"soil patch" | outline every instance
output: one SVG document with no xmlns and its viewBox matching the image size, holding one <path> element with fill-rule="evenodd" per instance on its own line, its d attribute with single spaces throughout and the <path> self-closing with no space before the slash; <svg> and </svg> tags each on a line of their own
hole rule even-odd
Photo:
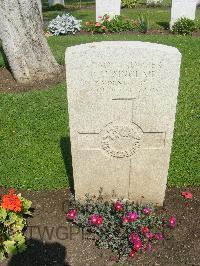
<svg viewBox="0 0 200 266">
<path fill-rule="evenodd" d="M 0 68 L 0 92 L 17 92 L 37 90 L 41 90 L 48 89 L 54 85 L 65 81 L 66 80 L 65 77 L 66 76 L 65 71 L 65 67 L 61 65 L 61 69 L 59 74 L 52 79 L 48 80 L 44 80 L 40 82 L 36 82 L 31 84 L 20 84 L 16 82 L 11 73 L 8 69 L 4 68 Z"/>
<path fill-rule="evenodd" d="M 112 254 L 107 250 L 99 249 L 95 246 L 93 239 L 86 239 L 90 236 L 84 234 L 78 229 L 65 222 L 65 215 L 68 203 L 67 204 L 68 191 L 63 189 L 55 191 L 42 191 L 38 192 L 26 191 L 21 191 L 23 195 L 33 201 L 34 212 L 33 217 L 28 219 L 28 227 L 26 232 L 28 248 L 24 253 L 14 256 L 8 260 L 3 262 L 0 266 L 42 266 L 46 265 L 51 266 L 57 266 L 66 265 L 74 266 L 91 265 L 95 266 L 112 265 L 117 265 L 111 258 Z M 170 215 L 174 215 L 177 219 L 177 226 L 165 240 L 160 244 L 154 246 L 154 251 L 143 255 L 138 253 L 131 261 L 119 265 L 164 265 L 168 266 L 191 265 L 195 266 L 200 265 L 200 230 L 199 226 L 200 222 L 200 187 L 183 189 L 171 188 L 167 189 L 163 211 Z M 180 195 L 181 191 L 189 191 L 193 193 L 193 200 L 185 199 Z M 1 188 L 0 194 L 6 191 Z"/>
</svg>

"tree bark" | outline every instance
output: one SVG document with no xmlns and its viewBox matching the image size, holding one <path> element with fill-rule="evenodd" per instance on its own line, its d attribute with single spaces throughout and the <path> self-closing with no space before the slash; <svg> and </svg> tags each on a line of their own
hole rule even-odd
<svg viewBox="0 0 200 266">
<path fill-rule="evenodd" d="M 41 10 L 41 0 L 0 0 L 0 38 L 2 41 L 4 51 L 14 77 L 19 83 L 31 83 L 51 78 L 60 72 L 60 68 L 48 46 L 43 30 L 43 26 Z"/>
</svg>

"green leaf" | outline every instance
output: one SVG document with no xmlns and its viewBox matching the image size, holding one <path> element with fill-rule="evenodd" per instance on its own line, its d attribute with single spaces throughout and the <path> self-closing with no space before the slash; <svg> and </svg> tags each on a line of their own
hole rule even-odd
<svg viewBox="0 0 200 266">
<path fill-rule="evenodd" d="M 8 241 L 4 241 L 3 244 L 4 247 L 6 252 L 9 254 L 16 254 L 17 253 L 17 249 L 15 245 L 15 241 L 13 240 L 6 240 Z"/>
<path fill-rule="evenodd" d="M 0 207 L 0 222 L 4 222 L 7 216 L 7 212 L 4 208 Z"/>
</svg>

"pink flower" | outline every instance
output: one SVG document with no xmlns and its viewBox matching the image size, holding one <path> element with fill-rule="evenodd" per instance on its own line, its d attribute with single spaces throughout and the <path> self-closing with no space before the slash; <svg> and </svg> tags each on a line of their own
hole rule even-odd
<svg viewBox="0 0 200 266">
<path fill-rule="evenodd" d="M 150 241 L 154 236 L 155 235 L 151 232 L 148 232 L 147 234 L 146 232 L 146 236 Z"/>
<path fill-rule="evenodd" d="M 169 226 L 170 228 L 174 228 L 176 225 L 176 218 L 174 217 L 170 217 L 169 220 Z"/>
<path fill-rule="evenodd" d="M 143 235 L 144 234 L 145 234 L 149 232 L 150 231 L 148 227 L 142 227 L 141 231 Z"/>
<path fill-rule="evenodd" d="M 94 214 L 90 216 L 89 219 L 89 223 L 93 225 L 101 225 L 103 222 L 103 217 L 100 215 Z"/>
<path fill-rule="evenodd" d="M 131 234 L 130 232 L 129 238 L 130 242 L 134 244 L 136 242 L 140 242 L 141 240 L 138 234 L 133 232 Z"/>
<path fill-rule="evenodd" d="M 134 250 L 136 251 L 140 250 L 142 246 L 142 242 L 140 241 L 138 241 L 134 243 Z"/>
<path fill-rule="evenodd" d="M 186 192 L 181 192 L 181 195 L 187 199 L 192 199 L 193 196 L 192 193 L 185 191 Z"/>
<path fill-rule="evenodd" d="M 143 213 L 146 215 L 149 215 L 151 213 L 151 209 L 146 207 L 146 208 L 143 209 Z"/>
<path fill-rule="evenodd" d="M 124 216 L 122 219 L 124 223 L 128 223 L 129 221 L 128 217 Z"/>
<path fill-rule="evenodd" d="M 117 211 L 121 211 L 123 208 L 123 204 L 119 201 L 117 201 L 114 206 L 116 212 Z"/>
<path fill-rule="evenodd" d="M 102 26 L 102 29 L 105 30 L 106 30 L 106 26 Z"/>
<path fill-rule="evenodd" d="M 154 237 L 158 240 L 164 240 L 163 234 L 161 233 L 155 233 Z"/>
<path fill-rule="evenodd" d="M 74 209 L 72 209 L 68 211 L 66 215 L 68 219 L 73 220 L 75 219 L 77 215 L 77 211 Z"/>
<path fill-rule="evenodd" d="M 129 257 L 135 257 L 133 256 L 137 253 L 136 252 L 135 250 L 132 250 L 129 255 Z"/>
<path fill-rule="evenodd" d="M 96 221 L 97 225 L 101 225 L 103 222 L 103 218 L 100 214 L 97 219 L 97 223 Z"/>
<path fill-rule="evenodd" d="M 95 27 L 100 27 L 102 25 L 98 22 L 96 22 L 95 25 Z"/>
<path fill-rule="evenodd" d="M 147 243 L 144 249 L 145 251 L 150 252 L 152 249 L 152 244 L 151 243 Z"/>
<path fill-rule="evenodd" d="M 98 16 L 99 19 L 103 18 L 101 17 L 103 16 Z"/>
<path fill-rule="evenodd" d="M 138 214 L 135 212 L 129 212 L 127 216 L 130 222 L 132 222 L 138 219 Z"/>
</svg>

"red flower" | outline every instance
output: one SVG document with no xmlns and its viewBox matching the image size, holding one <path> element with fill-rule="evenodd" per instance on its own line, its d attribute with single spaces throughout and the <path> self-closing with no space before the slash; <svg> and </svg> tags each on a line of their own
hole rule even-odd
<svg viewBox="0 0 200 266">
<path fill-rule="evenodd" d="M 134 243 L 134 250 L 136 251 L 140 250 L 142 246 L 142 242 L 140 241 L 138 241 Z"/>
<path fill-rule="evenodd" d="M 129 238 L 130 242 L 134 244 L 134 243 L 138 242 L 142 241 L 141 240 L 138 234 L 133 232 L 131 234 L 130 232 Z"/>
<path fill-rule="evenodd" d="M 143 235 L 144 234 L 145 234 L 149 232 L 149 228 L 147 227 L 142 227 L 141 231 Z"/>
<path fill-rule="evenodd" d="M 181 195 L 187 199 L 192 199 L 193 196 L 192 193 L 185 191 L 187 192 L 181 192 Z"/>
<path fill-rule="evenodd" d="M 100 215 L 94 214 L 90 216 L 89 219 L 89 223 L 93 225 L 101 225 L 103 222 L 103 217 Z"/>
<path fill-rule="evenodd" d="M 101 225 L 103 222 L 103 218 L 100 214 L 97 219 L 97 223 L 96 221 L 97 225 Z"/>
<path fill-rule="evenodd" d="M 133 256 L 137 253 L 136 252 L 135 250 L 132 250 L 129 255 L 129 257 L 135 257 Z"/>
<path fill-rule="evenodd" d="M 67 214 L 66 213 L 68 219 L 73 220 L 75 219 L 77 215 L 77 211 L 74 209 L 72 209 L 68 211 Z"/>
<path fill-rule="evenodd" d="M 119 201 L 117 201 L 114 206 L 116 212 L 117 211 L 121 211 L 123 208 L 123 206 L 121 202 Z"/>
<path fill-rule="evenodd" d="M 147 234 L 146 232 L 146 236 L 150 241 L 154 236 L 155 235 L 151 232 L 148 232 Z"/>
<path fill-rule="evenodd" d="M 174 217 L 170 217 L 169 220 L 169 224 L 170 228 L 174 228 L 176 225 L 176 218 Z"/>
<path fill-rule="evenodd" d="M 147 243 L 145 247 L 144 246 L 144 251 L 149 252 L 152 250 L 152 244 L 151 243 Z"/>
<path fill-rule="evenodd" d="M 151 209 L 147 207 L 143 209 L 143 213 L 146 215 L 149 215 L 151 213 Z"/>
<path fill-rule="evenodd" d="M 102 25 L 98 22 L 96 22 L 95 27 L 100 27 Z"/>
<path fill-rule="evenodd" d="M 128 213 L 128 218 L 130 222 L 132 222 L 138 219 L 138 214 L 135 212 L 132 212 Z"/>
<path fill-rule="evenodd" d="M 1 205 L 4 209 L 9 210 L 16 212 L 20 212 L 22 209 L 22 203 L 19 197 L 14 193 L 14 189 L 10 189 L 9 193 L 7 195 L 3 195 L 2 200 L 2 201 Z"/>
<path fill-rule="evenodd" d="M 162 233 L 155 233 L 155 235 L 154 235 L 157 240 L 164 240 L 164 237 Z"/>
<path fill-rule="evenodd" d="M 128 223 L 129 221 L 128 217 L 124 216 L 122 220 L 123 220 L 124 223 Z"/>
</svg>

